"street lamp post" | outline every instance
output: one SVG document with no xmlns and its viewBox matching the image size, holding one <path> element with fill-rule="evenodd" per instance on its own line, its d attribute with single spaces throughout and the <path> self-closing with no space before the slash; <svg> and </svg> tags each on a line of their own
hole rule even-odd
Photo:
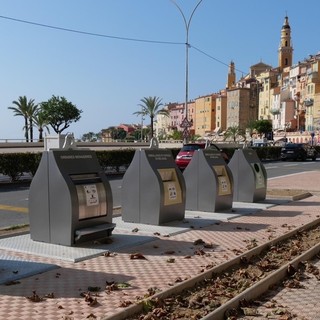
<svg viewBox="0 0 320 320">
<path fill-rule="evenodd" d="M 141 119 L 141 135 L 140 139 L 141 137 L 141 142 L 143 142 L 143 121 L 144 119 L 142 114 Z"/>
<path fill-rule="evenodd" d="M 185 72 L 185 117 L 183 121 L 182 126 L 184 129 L 183 133 L 184 139 L 184 143 L 187 143 L 189 139 L 189 129 L 191 125 L 191 124 L 188 119 L 188 99 L 189 77 L 189 46 L 190 48 L 189 41 L 189 34 L 190 24 L 193 16 L 196 10 L 200 4 L 203 0 L 199 0 L 199 1 L 193 10 L 190 16 L 188 22 L 182 10 L 176 2 L 175 0 L 171 0 L 171 1 L 177 8 L 181 14 L 182 15 L 185 26 L 186 32 L 186 43 L 185 41 L 186 51 Z"/>
</svg>

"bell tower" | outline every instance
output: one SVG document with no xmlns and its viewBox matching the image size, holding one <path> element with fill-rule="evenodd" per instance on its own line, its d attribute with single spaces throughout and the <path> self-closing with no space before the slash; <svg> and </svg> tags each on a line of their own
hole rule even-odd
<svg viewBox="0 0 320 320">
<path fill-rule="evenodd" d="M 278 65 L 281 70 L 282 70 L 287 67 L 292 66 L 293 56 L 293 49 L 291 41 L 291 29 L 289 23 L 288 16 L 286 16 L 281 30 L 281 38 L 279 47 L 278 52 Z"/>
<path fill-rule="evenodd" d="M 235 69 L 235 65 L 233 61 L 231 61 L 229 65 L 228 74 L 227 82 L 227 86 L 226 87 L 230 89 L 231 88 L 235 86 L 236 76 Z"/>
</svg>

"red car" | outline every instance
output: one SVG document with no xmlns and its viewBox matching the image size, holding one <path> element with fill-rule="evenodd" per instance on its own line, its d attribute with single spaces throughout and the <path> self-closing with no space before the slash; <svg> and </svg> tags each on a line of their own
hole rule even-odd
<svg viewBox="0 0 320 320">
<path fill-rule="evenodd" d="M 191 160 L 192 157 L 195 151 L 200 149 L 204 149 L 206 145 L 205 143 L 188 143 L 183 146 L 176 157 L 175 161 L 178 167 L 182 170 L 184 170 L 187 166 Z M 214 144 L 210 144 L 207 148 L 213 148 L 221 152 L 222 157 L 223 157 L 227 164 L 229 161 L 229 159 L 226 153 L 223 152 L 218 146 Z"/>
</svg>

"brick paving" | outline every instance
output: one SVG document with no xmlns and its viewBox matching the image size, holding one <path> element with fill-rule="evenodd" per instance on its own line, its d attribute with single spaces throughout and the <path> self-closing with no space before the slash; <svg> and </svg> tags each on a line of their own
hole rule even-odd
<svg viewBox="0 0 320 320">
<path fill-rule="evenodd" d="M 111 317 L 122 310 L 121 304 L 127 302 L 134 302 L 136 298 L 146 295 L 149 288 L 156 288 L 160 290 L 166 290 L 173 285 L 178 277 L 185 279 L 195 276 L 209 266 L 220 264 L 235 257 L 237 253 L 246 251 L 248 242 L 254 239 L 260 244 L 267 242 L 271 237 L 275 237 L 286 233 L 294 228 L 304 225 L 320 217 L 320 197 L 315 194 L 308 198 L 279 205 L 248 215 L 237 217 L 231 220 L 221 222 L 197 229 L 193 229 L 168 237 L 158 235 L 156 239 L 139 245 L 120 249 L 107 255 L 103 255 L 76 263 L 6 250 L 0 250 L 0 255 L 8 255 L 31 261 L 58 265 L 59 268 L 21 279 L 16 284 L 0 286 L 0 319 L 12 320 L 25 319 L 40 320 L 72 319 L 76 320 L 85 319 L 101 319 L 107 316 Z M 304 291 L 288 289 L 277 292 L 275 298 L 279 302 L 290 307 L 302 319 L 309 320 L 320 319 L 319 282 L 310 278 L 310 288 Z M 320 192 L 320 170 L 296 175 L 292 175 L 268 180 L 268 188 L 293 188 Z M 87 291 L 89 287 L 98 287 L 102 288 L 96 295 L 97 304 L 90 306 L 80 294 Z M 201 239 L 207 243 L 212 243 L 212 248 L 207 248 L 204 255 L 196 254 L 198 246 L 193 244 L 196 239 Z M 106 284 L 113 282 L 119 283 L 128 283 L 130 287 L 115 291 L 105 290 Z M 40 302 L 33 302 L 25 297 L 32 296 L 34 290 L 41 297 L 53 293 L 54 298 L 48 298 Z M 147 259 L 129 259 L 132 253 L 140 253 Z M 0 261 L 0 276 L 1 274 L 1 259 Z"/>
</svg>

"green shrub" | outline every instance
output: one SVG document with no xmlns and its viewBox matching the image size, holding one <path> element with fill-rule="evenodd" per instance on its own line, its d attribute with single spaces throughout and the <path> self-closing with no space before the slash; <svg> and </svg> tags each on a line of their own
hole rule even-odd
<svg viewBox="0 0 320 320">
<path fill-rule="evenodd" d="M 34 176 L 36 172 L 40 162 L 42 155 L 42 153 L 25 153 L 24 156 L 22 156 L 24 164 L 24 172 L 28 172 L 33 176 Z"/>
<path fill-rule="evenodd" d="M 42 153 L 9 153 L 7 154 L 0 154 L 0 173 L 9 176 L 12 182 L 18 181 L 23 174 L 24 173 L 30 173 L 33 177 L 39 165 L 41 159 Z"/>
<path fill-rule="evenodd" d="M 96 154 L 101 167 L 105 170 L 109 167 L 110 169 L 110 167 L 114 169 L 118 172 L 119 172 L 120 167 L 123 166 L 127 168 L 130 164 L 133 158 L 135 151 L 134 149 L 128 149 L 124 150 L 119 150 L 101 151 L 97 151 Z"/>
<path fill-rule="evenodd" d="M 0 154 L 0 169 L 1 173 L 10 177 L 11 182 L 14 182 L 19 180 L 25 170 L 25 164 L 24 162 L 25 158 L 25 154 L 21 153 L 11 153 L 7 154 Z"/>
<path fill-rule="evenodd" d="M 12 182 L 18 181 L 23 173 L 30 173 L 33 177 L 35 174 L 41 159 L 42 153 L 8 153 L 6 154 L 0 154 L 0 173 L 9 176 Z M 126 149 L 122 150 L 95 151 L 100 165 L 105 170 L 110 167 L 117 172 L 119 172 L 121 167 L 127 168 L 130 164 L 136 151 L 135 149 Z M 253 148 L 257 153 L 258 157 L 262 160 L 280 160 L 280 155 L 281 147 L 261 147 L 257 148 Z M 223 150 L 228 156 L 231 159 L 236 148 L 223 148 Z M 172 148 L 170 150 L 174 159 L 180 150 L 180 148 Z M 316 146 L 317 149 L 320 155 L 320 146 Z"/>
<path fill-rule="evenodd" d="M 278 160 L 280 159 L 281 147 L 277 146 L 269 146 L 265 147 L 252 147 L 256 152 L 260 160 Z"/>
</svg>

